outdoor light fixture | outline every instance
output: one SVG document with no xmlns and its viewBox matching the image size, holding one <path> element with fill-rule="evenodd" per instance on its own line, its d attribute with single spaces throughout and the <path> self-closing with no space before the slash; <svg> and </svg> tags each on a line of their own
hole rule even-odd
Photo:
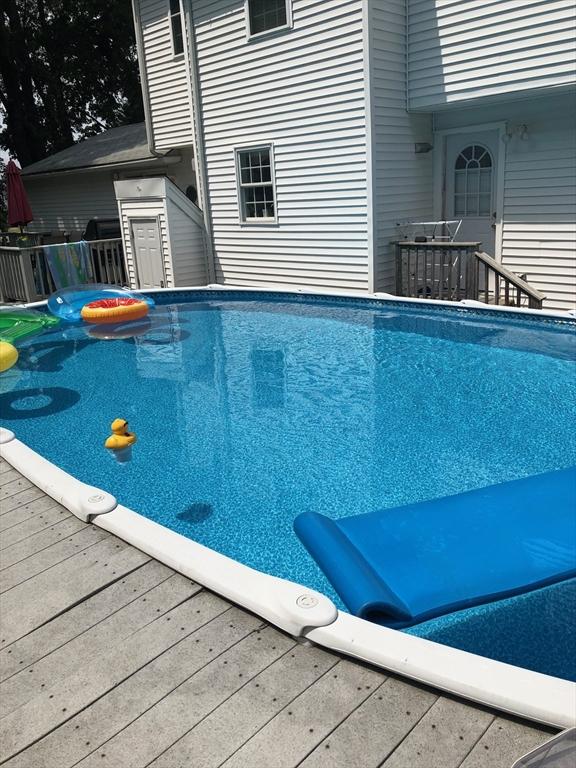
<svg viewBox="0 0 576 768">
<path fill-rule="evenodd" d="M 433 148 L 432 144 L 428 142 L 416 142 L 414 145 L 414 149 L 416 154 L 421 154 L 430 152 Z"/>
<path fill-rule="evenodd" d="M 518 137 L 520 140 L 525 141 L 528 139 L 528 128 L 527 124 L 520 124 L 513 126 L 507 126 L 506 131 L 501 137 L 504 144 L 508 144 L 514 137 Z"/>
</svg>

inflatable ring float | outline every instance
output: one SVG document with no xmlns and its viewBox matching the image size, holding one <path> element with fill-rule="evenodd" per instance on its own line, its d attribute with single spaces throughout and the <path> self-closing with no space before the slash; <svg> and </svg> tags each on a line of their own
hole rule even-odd
<svg viewBox="0 0 576 768">
<path fill-rule="evenodd" d="M 89 302 L 82 307 L 81 314 L 82 319 L 89 323 L 100 324 L 114 324 L 132 321 L 140 319 L 144 317 L 148 314 L 149 308 L 148 304 L 142 300 L 134 298 L 115 297 L 113 298 L 107 298 Z"/>
</svg>

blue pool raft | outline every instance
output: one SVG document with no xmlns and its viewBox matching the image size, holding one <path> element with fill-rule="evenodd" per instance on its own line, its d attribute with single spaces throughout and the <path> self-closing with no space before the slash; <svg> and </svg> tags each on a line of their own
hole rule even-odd
<svg viewBox="0 0 576 768">
<path fill-rule="evenodd" d="M 576 466 L 438 499 L 336 520 L 311 511 L 299 515 L 294 522 L 295 531 L 353 614 L 389 627 L 403 628 L 446 613 L 518 594 L 576 576 Z"/>
<path fill-rule="evenodd" d="M 134 298 L 145 301 L 151 309 L 155 304 L 153 299 L 143 294 L 134 292 L 127 289 L 106 284 L 84 284 L 61 289 L 52 294 L 47 301 L 48 310 L 61 320 L 69 322 L 80 322 L 82 308 L 87 304 L 94 301 L 111 298 Z"/>
</svg>

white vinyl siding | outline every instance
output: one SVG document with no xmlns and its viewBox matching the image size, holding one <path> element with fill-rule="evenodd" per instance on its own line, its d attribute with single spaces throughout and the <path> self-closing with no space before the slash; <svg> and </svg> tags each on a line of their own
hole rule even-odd
<svg viewBox="0 0 576 768">
<path fill-rule="evenodd" d="M 362 30 L 362 0 L 293 0 L 293 28 L 285 34 L 246 41 L 245 5 L 235 0 L 192 0 L 197 49 L 217 280 L 224 283 L 368 289 L 367 175 Z M 277 209 L 277 224 L 264 227 L 240 225 L 234 148 L 274 145 Z"/>
<path fill-rule="evenodd" d="M 529 283 L 547 296 L 543 307 L 550 309 L 576 308 L 576 136 L 574 127 L 576 123 L 576 104 L 569 94 L 556 94 L 548 97 L 496 106 L 437 113 L 436 124 L 439 129 L 452 128 L 505 119 L 510 128 L 527 125 L 526 140 L 520 139 L 519 131 L 514 131 L 512 139 L 502 148 L 505 159 L 502 263 L 517 274 L 525 274 Z"/>
<path fill-rule="evenodd" d="M 452 0 L 407 0 L 409 22 L 408 49 L 409 71 L 409 105 L 411 109 L 424 109 L 484 97 L 519 94 L 523 91 L 566 85 L 576 83 L 576 4 L 572 0 Z"/>
<path fill-rule="evenodd" d="M 192 203 L 172 184 L 167 184 L 166 210 L 171 250 L 171 258 L 174 277 L 174 286 L 199 286 L 209 283 L 207 271 L 205 234 L 203 217 L 201 211 Z"/>
<path fill-rule="evenodd" d="M 152 178 L 132 181 L 117 181 L 114 185 L 118 199 L 118 213 L 121 223 L 126 262 L 130 286 L 134 288 L 138 287 L 131 239 L 131 219 L 158 219 L 166 287 L 179 287 L 205 285 L 208 281 L 206 270 L 206 254 L 203 219 L 201 213 L 170 180 L 163 178 Z"/>
<path fill-rule="evenodd" d="M 376 290 L 393 291 L 395 286 L 394 252 L 390 244 L 398 235 L 396 222 L 409 220 L 430 220 L 432 213 L 432 153 L 415 154 L 415 142 L 432 142 L 432 125 L 430 116 L 408 114 L 406 110 L 405 0 L 371 0 L 370 39 L 373 189 L 375 284 Z"/>
<path fill-rule="evenodd" d="M 174 147 L 193 144 L 191 97 L 187 58 L 184 54 L 174 56 L 173 50 L 169 0 L 137 0 L 139 4 L 144 50 L 146 85 L 150 101 L 151 125 L 154 146 L 156 150 L 164 150 Z M 180 16 L 184 35 L 184 16 Z"/>
<path fill-rule="evenodd" d="M 35 219 L 27 226 L 28 231 L 56 234 L 66 232 L 70 234 L 71 239 L 78 239 L 85 230 L 87 222 L 92 218 L 107 219 L 116 219 L 118 215 L 111 171 L 102 172 L 92 172 L 69 174 L 34 179 L 22 176 L 32 210 Z"/>
</svg>

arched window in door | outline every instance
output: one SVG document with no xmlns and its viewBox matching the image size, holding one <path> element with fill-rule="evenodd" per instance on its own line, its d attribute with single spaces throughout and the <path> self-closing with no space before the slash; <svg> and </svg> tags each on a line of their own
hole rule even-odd
<svg viewBox="0 0 576 768">
<path fill-rule="evenodd" d="M 468 146 L 461 151 L 456 160 L 455 167 L 454 200 L 454 214 L 462 216 L 489 216 L 492 208 L 492 181 L 493 163 L 491 154 L 484 146 L 474 144 Z"/>
</svg>

